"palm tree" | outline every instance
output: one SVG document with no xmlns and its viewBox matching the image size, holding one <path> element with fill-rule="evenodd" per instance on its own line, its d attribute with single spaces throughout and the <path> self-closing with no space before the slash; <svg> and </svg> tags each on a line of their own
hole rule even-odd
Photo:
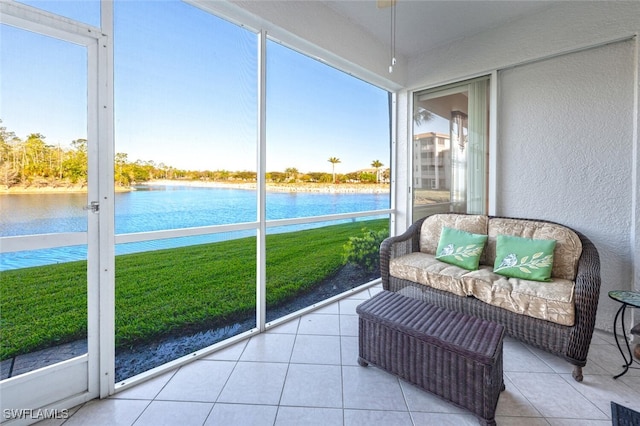
<svg viewBox="0 0 640 426">
<path fill-rule="evenodd" d="M 339 158 L 334 157 L 330 157 L 328 160 L 328 162 L 332 163 L 332 180 L 334 184 L 335 182 L 335 164 L 339 163 L 341 162 Z"/>
<path fill-rule="evenodd" d="M 420 125 L 425 123 L 433 118 L 433 113 L 432 113 L 423 107 L 419 106 L 417 106 L 414 111 L 413 118 L 414 123 L 419 126 Z"/>
<path fill-rule="evenodd" d="M 380 181 L 379 170 L 384 164 L 382 163 L 378 160 L 374 160 L 370 165 L 376 169 L 376 183 L 379 183 Z"/>
</svg>

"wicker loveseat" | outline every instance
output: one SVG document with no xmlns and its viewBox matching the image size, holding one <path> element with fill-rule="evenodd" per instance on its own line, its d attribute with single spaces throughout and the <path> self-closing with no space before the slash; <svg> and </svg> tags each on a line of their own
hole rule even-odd
<svg viewBox="0 0 640 426">
<path fill-rule="evenodd" d="M 574 365 L 573 376 L 576 381 L 583 381 L 582 367 L 586 365 L 588 351 L 594 328 L 600 285 L 600 267 L 597 249 L 587 237 L 565 226 L 547 221 L 461 214 L 438 214 L 416 221 L 401 235 L 387 238 L 380 246 L 380 270 L 384 289 L 428 302 L 435 305 L 502 324 L 507 334 L 518 340 L 563 358 Z M 499 234 L 534 239 L 556 240 L 551 278 L 544 283 L 496 275 L 493 269 L 496 256 L 496 241 Z M 477 270 L 471 271 L 441 262 L 435 258 L 441 232 L 445 227 L 488 236 Z"/>
</svg>

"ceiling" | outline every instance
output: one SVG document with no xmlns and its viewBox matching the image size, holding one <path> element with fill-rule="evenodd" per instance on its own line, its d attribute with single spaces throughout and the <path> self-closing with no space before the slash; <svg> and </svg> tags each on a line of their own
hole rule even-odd
<svg viewBox="0 0 640 426">
<path fill-rule="evenodd" d="M 471 36 L 490 28 L 496 27 L 525 15 L 532 14 L 550 6 L 554 1 L 533 0 L 500 1 L 490 0 L 462 1 L 396 0 L 396 52 L 407 57 L 413 56 L 460 38 Z M 389 46 L 391 35 L 391 7 L 378 7 L 376 0 L 329 0 L 324 2 L 327 6 L 371 34 L 383 43 Z"/>
</svg>

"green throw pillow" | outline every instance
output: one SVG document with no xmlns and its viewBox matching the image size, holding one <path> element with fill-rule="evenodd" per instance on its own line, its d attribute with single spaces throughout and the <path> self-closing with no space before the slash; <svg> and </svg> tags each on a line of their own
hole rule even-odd
<svg viewBox="0 0 640 426">
<path fill-rule="evenodd" d="M 487 235 L 475 234 L 443 226 L 435 258 L 443 262 L 458 266 L 468 270 L 478 270 L 479 260 L 488 237 Z"/>
<path fill-rule="evenodd" d="M 553 255 L 556 244 L 556 240 L 541 240 L 505 235 L 498 235 L 496 243 L 496 257 L 494 267 L 494 272 L 504 276 L 536 281 L 550 281 L 553 262 Z"/>
</svg>

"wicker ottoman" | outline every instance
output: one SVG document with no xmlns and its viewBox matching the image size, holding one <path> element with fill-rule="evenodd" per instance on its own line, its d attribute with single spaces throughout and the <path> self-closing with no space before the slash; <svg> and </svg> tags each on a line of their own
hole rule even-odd
<svg viewBox="0 0 640 426">
<path fill-rule="evenodd" d="M 394 292 L 384 291 L 361 304 L 356 309 L 359 316 L 359 364 L 365 366 L 370 363 L 454 404 L 470 411 L 488 425 L 495 425 L 495 412 L 500 392 L 504 390 L 502 353 L 504 329 L 502 325 L 444 309 Z"/>
</svg>

